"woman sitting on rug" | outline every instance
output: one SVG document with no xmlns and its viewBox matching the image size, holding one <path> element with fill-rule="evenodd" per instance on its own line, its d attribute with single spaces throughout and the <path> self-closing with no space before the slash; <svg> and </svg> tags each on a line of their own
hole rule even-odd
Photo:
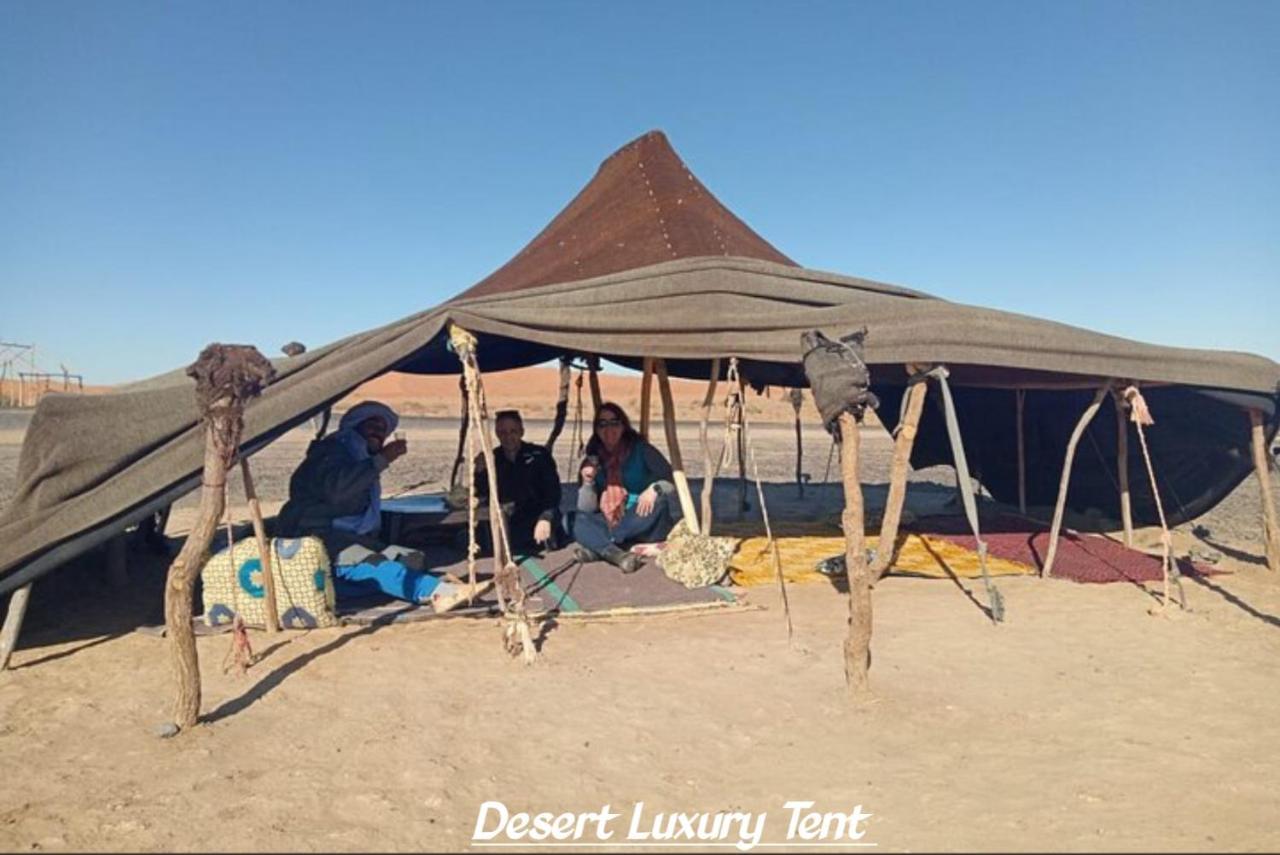
<svg viewBox="0 0 1280 855">
<path fill-rule="evenodd" d="M 448 583 L 426 572 L 421 552 L 380 543 L 380 473 L 408 451 L 405 440 L 385 441 L 398 424 L 398 415 L 384 404 L 368 400 L 345 412 L 335 433 L 311 443 L 302 463 L 290 478 L 289 497 L 277 520 L 278 535 L 285 537 L 317 536 L 324 541 L 333 566 L 336 592 L 340 596 L 359 596 L 377 592 L 414 603 L 432 603 L 436 611 L 445 611 L 462 603 L 470 594 L 469 586 Z M 491 581 L 476 591 L 489 588 Z"/>
<path fill-rule="evenodd" d="M 634 430 L 626 414 L 616 403 L 604 403 L 595 415 L 593 436 L 586 446 L 586 457 L 579 471 L 580 483 L 577 512 L 572 521 L 571 534 L 578 544 L 577 557 L 584 562 L 605 559 L 629 574 L 638 570 L 642 562 L 639 556 L 625 550 L 630 544 L 659 542 L 665 538 L 673 525 L 674 514 L 670 499 L 674 493 L 672 467 L 665 457 Z"/>
</svg>

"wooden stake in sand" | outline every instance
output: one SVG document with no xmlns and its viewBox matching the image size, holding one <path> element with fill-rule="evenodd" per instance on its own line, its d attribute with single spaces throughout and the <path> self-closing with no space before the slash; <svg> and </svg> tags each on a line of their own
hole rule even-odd
<svg viewBox="0 0 1280 855">
<path fill-rule="evenodd" d="M 1129 418 L 1126 412 L 1126 402 L 1118 392 L 1113 392 L 1117 429 L 1117 469 L 1119 496 L 1125 546 L 1132 548 L 1134 535 L 1129 477 L 1128 448 Z"/>
<path fill-rule="evenodd" d="M 1096 393 L 1094 398 L 1082 414 L 1071 435 L 1067 446 L 1051 530 L 1047 554 L 1041 575 L 1046 578 L 1050 576 L 1056 552 L 1069 484 L 1071 470 L 1076 447 L 1084 431 L 1097 413 L 1104 398 L 1112 388 L 1112 382 L 1108 380 Z"/>
<path fill-rule="evenodd" d="M 16 646 L 16 642 L 22 626 L 29 600 L 32 584 L 28 583 L 13 591 L 11 595 L 3 628 L 0 628 L 0 671 L 7 669 L 10 658 Z"/>
<path fill-rule="evenodd" d="M 844 660 L 847 685 L 856 699 L 866 698 L 870 691 L 869 674 L 872 627 L 871 575 L 866 561 L 864 543 L 864 510 L 859 468 L 860 428 L 853 414 L 845 412 L 839 415 L 841 454 L 841 470 L 845 501 L 842 521 L 846 544 L 845 557 L 849 590 L 848 634 L 844 646 Z"/>
<path fill-rule="evenodd" d="M 675 408 L 665 360 L 656 358 L 655 365 L 659 389 L 663 404 L 663 418 L 667 444 L 673 471 L 673 477 L 686 525 L 691 533 L 696 534 L 700 533 L 696 510 L 685 473 L 677 435 Z"/>
<path fill-rule="evenodd" d="M 700 440 L 704 457 L 704 481 L 701 499 L 701 533 L 711 535 L 713 517 L 712 506 L 712 497 L 715 475 L 708 435 L 709 419 L 720 372 L 720 358 L 712 359 L 707 391 L 703 401 L 700 425 Z"/>
<path fill-rule="evenodd" d="M 889 490 L 883 515 L 875 561 L 870 569 L 870 577 L 873 584 L 881 578 L 891 565 L 895 556 L 897 535 L 906 493 L 906 482 L 913 445 L 927 392 L 927 378 L 920 376 L 912 379 L 907 389 L 903 416 L 895 432 L 895 444 L 891 467 Z M 908 375 L 916 375 L 915 366 L 908 366 Z"/>
<path fill-rule="evenodd" d="M 249 505 L 254 533 L 259 551 L 264 593 L 265 625 L 268 633 L 274 634 L 280 631 L 279 618 L 272 559 L 272 544 L 266 536 L 263 518 L 247 458 L 241 458 L 240 462 L 245 493 Z"/>
<path fill-rule="evenodd" d="M 189 729 L 197 722 L 201 699 L 199 664 L 192 623 L 193 601 L 192 588 L 225 507 L 226 474 L 237 451 L 243 426 L 243 407 L 275 376 L 272 365 L 253 347 L 214 344 L 205 348 L 198 359 L 186 372 L 196 380 L 196 396 L 205 429 L 205 449 L 199 507 L 191 532 L 178 555 L 169 567 L 165 593 L 166 634 L 170 640 L 171 660 L 177 689 L 174 707 L 174 724 L 180 729 Z"/>
<path fill-rule="evenodd" d="M 1273 493 L 1269 471 L 1268 453 L 1266 448 L 1265 425 L 1262 412 L 1252 408 L 1249 412 L 1251 428 L 1251 442 L 1255 468 L 1259 481 L 1262 498 L 1265 546 L 1265 551 L 1269 568 L 1273 571 L 1280 572 L 1280 520 L 1277 516 L 1276 504 Z"/>
</svg>

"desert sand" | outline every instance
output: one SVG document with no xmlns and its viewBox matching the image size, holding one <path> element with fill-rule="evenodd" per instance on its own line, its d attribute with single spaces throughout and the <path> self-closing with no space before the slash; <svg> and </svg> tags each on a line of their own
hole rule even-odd
<svg viewBox="0 0 1280 855">
<path fill-rule="evenodd" d="M 38 583 L 13 669 L 0 677 L 0 850 L 466 850 L 481 803 L 497 798 L 514 811 L 632 810 L 767 811 L 766 842 L 782 839 L 788 800 L 812 800 L 820 811 L 869 811 L 865 841 L 888 850 L 1251 850 L 1280 848 L 1280 767 L 1273 759 L 1280 736 L 1280 581 L 1263 566 L 1257 485 L 1251 478 L 1213 512 L 1175 533 L 1178 550 L 1212 548 L 1226 574 L 1186 583 L 1189 610 L 1150 614 L 1156 599 L 1137 584 L 1087 585 L 1032 578 L 1002 578 L 1007 620 L 993 627 L 960 588 L 980 593 L 976 583 L 888 577 L 874 591 L 873 702 L 854 706 L 845 692 L 842 657 L 847 598 L 828 582 L 789 587 L 795 634 L 789 641 L 775 588 L 750 588 L 745 609 L 705 615 L 562 621 L 545 628 L 540 662 L 527 668 L 503 652 L 496 621 L 471 619 L 250 635 L 261 660 L 242 678 L 221 672 L 227 636 L 200 638 L 205 721 L 193 731 L 161 740 L 172 697 L 166 642 L 133 629 L 159 620 L 163 561 L 134 560 L 132 586 L 113 590 L 93 556 Z M 756 451 L 777 515 L 805 517 L 839 511 L 839 487 L 822 483 L 830 440 L 807 428 L 804 466 L 813 478 L 805 501 L 794 497 L 792 427 L 757 427 Z M 447 482 L 457 432 L 445 423 L 409 423 L 410 455 L 387 472 L 387 491 Z M 308 438 L 297 430 L 253 459 L 260 490 L 274 508 Z M 881 431 L 868 430 L 863 444 L 868 504 L 883 503 L 891 444 Z M 935 502 L 949 494 L 950 470 L 914 472 L 909 502 Z M 18 431 L 7 431 L 0 446 L 0 498 L 11 494 Z M 692 424 L 680 433 L 691 475 L 701 475 Z M 167 534 L 176 539 L 192 519 L 190 500 L 176 508 Z M 727 516 L 733 481 L 717 484 L 717 518 Z"/>
</svg>

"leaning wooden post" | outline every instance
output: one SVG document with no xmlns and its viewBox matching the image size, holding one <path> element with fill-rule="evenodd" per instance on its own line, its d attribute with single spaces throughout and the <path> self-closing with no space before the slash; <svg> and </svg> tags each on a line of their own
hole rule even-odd
<svg viewBox="0 0 1280 855">
<path fill-rule="evenodd" d="M 650 426 L 651 398 L 654 364 L 654 357 L 643 357 L 643 371 L 640 400 L 640 425 L 639 432 L 646 441 L 650 441 Z"/>
<path fill-rule="evenodd" d="M 848 634 L 844 646 L 845 673 L 848 686 L 856 698 L 865 697 L 869 692 L 870 645 L 872 629 L 871 575 L 866 560 L 864 545 L 864 512 L 859 470 L 860 430 L 855 417 L 846 411 L 839 415 L 841 454 L 841 470 L 845 501 L 842 519 L 846 545 L 845 557 L 849 590 Z"/>
<path fill-rule="evenodd" d="M 1026 494 L 1026 462 L 1024 429 L 1025 389 L 1015 389 L 1016 411 L 1017 467 L 1019 513 L 1025 516 L 1027 511 Z"/>
<path fill-rule="evenodd" d="M 678 440 L 675 408 L 665 361 L 664 359 L 655 359 L 655 368 L 659 389 L 663 404 L 664 427 L 668 449 L 673 470 L 673 478 L 687 528 L 693 535 L 701 532 L 695 507 L 684 469 Z"/>
<path fill-rule="evenodd" d="M 894 557 L 896 542 L 906 491 L 906 482 L 913 445 L 927 392 L 927 379 L 921 378 L 909 385 L 906 394 L 906 405 L 902 420 L 897 428 L 891 470 L 889 489 L 881 526 L 875 560 L 871 568 L 870 577 L 873 583 L 881 578 L 891 565 Z"/>
<path fill-rule="evenodd" d="M 593 406 L 593 418 L 595 413 L 598 412 L 603 403 L 603 399 L 599 379 L 600 361 L 598 356 L 588 356 L 587 361 L 589 372 L 589 378 L 590 390 Z"/>
<path fill-rule="evenodd" d="M 279 617 L 273 569 L 272 544 L 266 535 L 264 521 L 247 458 L 241 458 L 240 462 L 244 489 L 249 506 L 253 528 L 259 552 L 264 593 L 265 625 L 268 633 L 276 633 L 280 631 Z"/>
<path fill-rule="evenodd" d="M 1066 501 L 1072 465 L 1076 447 L 1084 431 L 1097 413 L 1104 398 L 1113 386 L 1109 380 L 1096 393 L 1092 401 L 1082 414 L 1071 435 L 1067 446 L 1051 530 L 1047 554 L 1041 575 L 1046 578 L 1050 576 L 1055 555 Z"/>
<path fill-rule="evenodd" d="M 713 467 L 712 454 L 708 436 L 709 419 L 720 372 L 720 357 L 712 359 L 707 391 L 702 406 L 700 429 L 700 438 L 704 459 L 704 480 L 701 501 L 701 533 L 711 535 L 713 517 L 712 506 L 712 495 L 715 477 Z"/>
<path fill-rule="evenodd" d="M 177 690 L 174 706 L 174 724 L 180 729 L 190 728 L 197 722 L 201 698 L 198 657 L 192 624 L 193 603 L 192 588 L 206 555 L 225 506 L 226 475 L 239 445 L 244 404 L 274 377 L 274 368 L 253 347 L 216 345 L 205 347 L 198 359 L 186 372 L 196 380 L 196 396 L 205 430 L 205 448 L 199 508 L 190 534 L 169 569 L 165 591 L 166 632 L 170 640 L 171 659 Z"/>
<path fill-rule="evenodd" d="M 1129 478 L 1128 445 L 1129 420 L 1125 412 L 1125 402 L 1119 394 L 1112 394 L 1115 408 L 1117 431 L 1117 469 L 1120 506 L 1124 536 L 1125 547 L 1133 547 L 1134 535 Z"/>
<path fill-rule="evenodd" d="M 1249 414 L 1251 425 L 1251 434 L 1253 457 L 1262 497 L 1264 526 L 1265 552 L 1269 568 L 1280 573 L 1280 521 L 1277 517 L 1276 505 L 1272 490 L 1267 455 L 1263 414 L 1255 409 L 1250 409 Z"/>
<path fill-rule="evenodd" d="M 23 623 L 29 600 L 32 583 L 28 583 L 12 592 L 3 626 L 0 630 L 0 671 L 7 669 L 10 658 L 16 646 L 16 642 Z"/>
</svg>

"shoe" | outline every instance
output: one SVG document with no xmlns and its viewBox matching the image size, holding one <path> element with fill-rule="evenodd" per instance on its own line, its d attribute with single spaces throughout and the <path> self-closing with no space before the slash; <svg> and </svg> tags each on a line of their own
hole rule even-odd
<svg viewBox="0 0 1280 855">
<path fill-rule="evenodd" d="M 603 557 L 609 562 L 620 568 L 624 574 L 630 574 L 639 570 L 643 563 L 641 557 L 612 544 L 605 551 Z"/>
<path fill-rule="evenodd" d="M 601 561 L 601 555 L 590 549 L 579 544 L 574 547 L 574 558 L 581 563 L 589 563 Z"/>
</svg>

